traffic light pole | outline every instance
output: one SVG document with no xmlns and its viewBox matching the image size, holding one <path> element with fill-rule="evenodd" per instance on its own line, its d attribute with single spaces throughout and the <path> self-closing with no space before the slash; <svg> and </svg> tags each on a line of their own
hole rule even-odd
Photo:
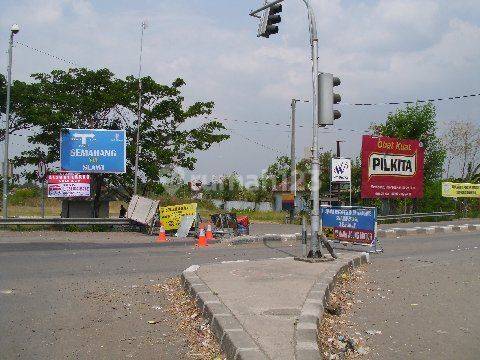
<svg viewBox="0 0 480 360">
<path fill-rule="evenodd" d="M 303 0 L 307 8 L 308 13 L 312 59 L 313 104 L 312 153 L 311 182 L 311 196 L 312 200 L 311 223 L 311 246 L 307 257 L 317 258 L 322 256 L 321 245 L 319 241 L 320 223 L 320 200 L 319 196 L 320 188 L 320 167 L 318 153 L 318 83 L 317 79 L 318 75 L 318 40 L 315 15 L 309 0 Z"/>
</svg>

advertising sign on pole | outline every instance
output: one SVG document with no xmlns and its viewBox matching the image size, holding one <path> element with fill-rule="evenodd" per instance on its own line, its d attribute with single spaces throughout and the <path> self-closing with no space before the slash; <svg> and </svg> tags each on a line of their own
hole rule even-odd
<svg viewBox="0 0 480 360">
<path fill-rule="evenodd" d="M 66 173 L 64 174 L 49 174 L 48 177 L 47 193 L 49 198 L 58 198 L 81 197 L 90 197 L 90 188 L 91 182 L 90 175 L 86 174 L 80 174 Z"/>
<path fill-rule="evenodd" d="M 183 215 L 197 215 L 197 203 L 190 203 L 188 204 L 177 205 L 162 207 L 160 207 L 160 221 L 164 227 L 166 231 L 171 230 L 175 230 L 179 229 Z"/>
<path fill-rule="evenodd" d="M 61 171 L 68 172 L 97 173 L 126 173 L 126 134 L 124 130 L 83 129 L 62 129 L 60 139 L 60 153 Z"/>
<path fill-rule="evenodd" d="M 423 198 L 423 178 L 424 148 L 422 143 L 417 140 L 406 140 L 393 138 L 364 135 L 362 141 L 362 183 L 361 194 L 362 198 Z"/>
<path fill-rule="evenodd" d="M 339 207 L 321 206 L 322 230 L 325 236 L 330 240 L 357 244 L 372 245 L 376 239 L 376 208 L 356 207 Z"/>
<path fill-rule="evenodd" d="M 480 184 L 463 183 L 442 182 L 442 197 L 459 198 L 480 198 Z"/>
<path fill-rule="evenodd" d="M 351 160 L 344 158 L 331 158 L 331 183 L 347 183 L 351 182 Z"/>
</svg>

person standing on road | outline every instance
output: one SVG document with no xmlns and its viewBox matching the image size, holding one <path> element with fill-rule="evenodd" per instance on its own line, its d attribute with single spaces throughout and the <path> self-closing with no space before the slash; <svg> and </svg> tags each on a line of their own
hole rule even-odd
<svg viewBox="0 0 480 360">
<path fill-rule="evenodd" d="M 124 208 L 123 204 L 121 204 L 119 215 L 119 218 L 125 218 L 126 216 L 127 211 L 125 207 Z"/>
</svg>

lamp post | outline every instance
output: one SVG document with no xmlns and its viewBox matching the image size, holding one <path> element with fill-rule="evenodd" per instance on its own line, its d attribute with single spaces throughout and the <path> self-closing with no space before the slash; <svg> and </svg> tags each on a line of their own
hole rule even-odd
<svg viewBox="0 0 480 360">
<path fill-rule="evenodd" d="M 9 132 L 10 110 L 11 84 L 12 61 L 12 57 L 13 39 L 14 35 L 18 33 L 20 29 L 19 25 L 15 24 L 11 26 L 10 32 L 8 54 L 7 80 L 6 103 L 6 114 L 5 127 L 4 150 L 3 177 L 3 218 L 6 219 L 8 218 L 8 166 L 9 156 L 8 152 L 9 140 Z"/>
</svg>

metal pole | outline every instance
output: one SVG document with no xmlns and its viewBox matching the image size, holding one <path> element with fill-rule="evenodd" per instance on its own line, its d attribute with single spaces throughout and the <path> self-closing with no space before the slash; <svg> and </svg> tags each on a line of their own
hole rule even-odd
<svg viewBox="0 0 480 360">
<path fill-rule="evenodd" d="M 42 197 L 41 214 L 42 218 L 45 218 L 45 179 L 42 179 Z"/>
<path fill-rule="evenodd" d="M 141 34 L 139 62 L 138 85 L 139 96 L 138 99 L 137 125 L 136 142 L 135 165 L 134 184 L 134 194 L 137 195 L 138 185 L 138 175 L 140 144 L 140 136 L 141 114 L 141 108 L 142 104 L 141 100 L 142 94 L 142 83 L 141 79 L 142 67 L 143 40 L 144 31 L 146 27 L 146 23 L 142 21 L 141 28 Z"/>
<path fill-rule="evenodd" d="M 3 218 L 6 219 L 8 218 L 8 179 L 9 145 L 9 132 L 10 110 L 11 84 L 12 58 L 13 37 L 15 33 L 14 31 L 11 31 L 10 35 L 8 53 L 7 83 L 6 104 L 5 136 L 4 141 L 4 153 L 3 176 Z"/>
<path fill-rule="evenodd" d="M 311 218 L 311 246 L 309 256 L 314 257 L 321 257 L 321 245 L 318 240 L 318 235 L 320 228 L 320 221 L 319 211 L 320 203 L 319 199 L 320 181 L 319 177 L 320 175 L 318 152 L 318 82 L 317 78 L 318 74 L 318 40 L 315 16 L 309 0 L 303 0 L 307 8 L 308 12 L 310 36 L 312 55 L 312 71 L 313 93 L 313 127 L 312 150 L 311 186 L 312 207 Z"/>
<path fill-rule="evenodd" d="M 294 199 L 293 202 L 293 207 L 291 213 L 291 223 L 295 222 L 294 221 L 294 217 L 296 212 L 296 194 L 297 190 L 296 181 L 296 158 L 295 143 L 296 131 L 295 118 L 296 102 L 299 100 L 292 99 L 291 105 L 291 109 L 292 113 L 291 114 L 291 191 L 293 194 Z"/>
</svg>

